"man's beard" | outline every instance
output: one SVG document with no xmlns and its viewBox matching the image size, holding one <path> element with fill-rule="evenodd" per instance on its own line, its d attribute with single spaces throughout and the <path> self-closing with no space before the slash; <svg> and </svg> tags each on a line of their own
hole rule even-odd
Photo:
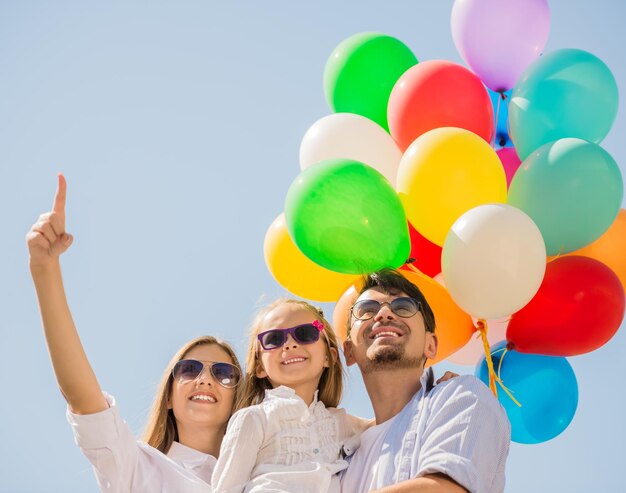
<svg viewBox="0 0 626 493">
<path fill-rule="evenodd" d="M 401 369 L 419 368 L 423 365 L 425 357 L 423 355 L 418 357 L 406 357 L 404 346 L 394 345 L 378 348 L 377 352 L 367 359 L 362 369 L 362 374 L 367 374 L 376 371 L 381 371 Z"/>
</svg>

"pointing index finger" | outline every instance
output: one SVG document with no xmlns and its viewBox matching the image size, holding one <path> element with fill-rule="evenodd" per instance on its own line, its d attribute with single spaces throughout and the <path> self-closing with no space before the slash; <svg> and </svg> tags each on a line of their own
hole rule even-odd
<svg viewBox="0 0 626 493">
<path fill-rule="evenodd" d="M 61 213 L 65 213 L 66 195 L 66 190 L 67 186 L 65 178 L 63 174 L 59 172 L 58 177 L 58 184 L 56 192 L 52 209 L 52 212 Z"/>
</svg>

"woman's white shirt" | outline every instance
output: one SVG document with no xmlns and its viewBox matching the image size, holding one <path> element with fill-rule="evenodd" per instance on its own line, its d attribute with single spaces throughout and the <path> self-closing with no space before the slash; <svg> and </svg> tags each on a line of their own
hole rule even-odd
<svg viewBox="0 0 626 493">
<path fill-rule="evenodd" d="M 174 442 L 166 455 L 144 442 L 136 440 L 127 424 L 122 418 L 116 405 L 114 397 L 104 393 L 110 408 L 97 413 L 85 415 L 74 414 L 68 409 L 67 418 L 72 428 L 77 444 L 93 466 L 101 491 L 111 493 L 212 493 L 210 483 L 216 461 L 215 457 Z"/>
<path fill-rule="evenodd" d="M 317 398 L 317 391 L 312 404 L 308 407 L 292 388 L 281 386 L 266 392 L 264 401 L 260 404 L 239 410 L 230 420 L 213 477 L 213 484 L 216 493 L 255 492 L 272 491 L 305 493 L 339 491 L 339 482 L 336 473 L 348 466 L 341 456 L 342 446 L 366 427 L 369 422 L 348 415 L 343 409 L 327 408 Z"/>
</svg>

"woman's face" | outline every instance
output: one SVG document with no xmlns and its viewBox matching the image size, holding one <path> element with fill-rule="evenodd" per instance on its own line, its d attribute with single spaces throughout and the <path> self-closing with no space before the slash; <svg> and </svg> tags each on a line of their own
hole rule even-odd
<svg viewBox="0 0 626 493">
<path fill-rule="evenodd" d="M 218 383 L 214 378 L 209 367 L 212 362 L 223 362 L 233 364 L 234 362 L 226 351 L 216 344 L 206 344 L 192 348 L 186 353 L 183 359 L 191 359 L 200 361 L 205 364 L 204 370 L 193 380 L 174 379 L 169 405 L 174 414 L 179 430 L 181 426 L 188 428 L 193 426 L 212 427 L 218 427 L 226 424 L 231 415 L 233 407 L 235 394 L 235 388 L 227 388 Z"/>
</svg>

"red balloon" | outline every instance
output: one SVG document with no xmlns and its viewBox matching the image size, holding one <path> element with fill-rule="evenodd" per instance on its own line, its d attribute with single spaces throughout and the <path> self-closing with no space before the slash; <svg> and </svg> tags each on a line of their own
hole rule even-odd
<svg viewBox="0 0 626 493">
<path fill-rule="evenodd" d="M 413 265 L 423 273 L 432 278 L 441 272 L 441 263 L 442 247 L 433 243 L 420 234 L 409 222 L 408 224 L 411 247 L 409 257 L 415 259 Z M 400 268 L 406 270 L 413 270 L 405 265 Z"/>
<path fill-rule="evenodd" d="M 624 316 L 625 304 L 624 290 L 618 277 L 610 268 L 597 260 L 580 256 L 558 257 L 547 265 L 544 279 L 535 297 L 523 308 L 513 315 L 507 330 L 508 347 L 520 352 L 560 356 L 570 356 L 582 354 L 595 350 L 610 340 L 619 328 Z"/>
<path fill-rule="evenodd" d="M 420 63 L 407 70 L 396 83 L 390 95 L 388 103 L 388 121 L 391 134 L 403 152 L 418 137 L 424 133 L 433 129 L 443 127 L 456 127 L 470 130 L 489 142 L 495 132 L 493 109 L 489 94 L 479 78 L 466 68 L 445 60 L 433 60 Z"/>
</svg>

